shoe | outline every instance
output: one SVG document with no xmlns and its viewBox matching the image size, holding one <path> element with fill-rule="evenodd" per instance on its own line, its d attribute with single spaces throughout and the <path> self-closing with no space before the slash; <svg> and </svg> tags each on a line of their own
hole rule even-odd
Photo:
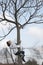
<svg viewBox="0 0 43 65">
<path fill-rule="evenodd" d="M 25 62 L 24 58 L 21 59 Z"/>
</svg>

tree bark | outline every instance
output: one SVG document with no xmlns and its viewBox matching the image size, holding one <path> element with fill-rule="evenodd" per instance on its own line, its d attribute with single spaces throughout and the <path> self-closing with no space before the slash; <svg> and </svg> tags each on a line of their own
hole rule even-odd
<svg viewBox="0 0 43 65">
<path fill-rule="evenodd" d="M 21 28 L 17 27 L 17 45 L 20 45 L 21 44 L 20 39 L 20 29 Z M 20 56 L 18 56 L 18 65 L 22 65 L 22 61 Z M 18 51 L 20 51 L 20 47 L 19 46 Z"/>
<path fill-rule="evenodd" d="M 16 3 L 17 5 L 17 0 L 16 0 L 15 5 L 15 18 L 17 30 L 17 45 L 18 45 L 22 44 L 20 42 L 20 29 L 17 19 L 17 10 Z M 18 65 L 21 65 L 22 63 L 20 56 L 18 56 Z M 20 47 L 19 46 L 18 51 L 20 51 Z"/>
<path fill-rule="evenodd" d="M 17 27 L 17 45 L 20 45 L 21 41 L 20 43 L 20 29 L 21 28 Z"/>
</svg>

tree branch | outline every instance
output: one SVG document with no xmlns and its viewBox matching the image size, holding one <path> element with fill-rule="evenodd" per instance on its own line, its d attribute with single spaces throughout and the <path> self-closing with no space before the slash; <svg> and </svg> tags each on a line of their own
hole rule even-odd
<svg viewBox="0 0 43 65">
<path fill-rule="evenodd" d="M 38 6 L 37 7 L 38 4 L 36 2 L 36 8 L 33 14 L 31 15 L 30 16 L 28 20 L 27 19 L 26 23 L 25 23 L 21 26 L 23 27 L 28 24 L 36 23 L 39 24 L 36 22 L 29 22 L 36 13 L 38 11 L 38 7 L 42 5 L 41 4 Z M 39 3 L 40 3 L 40 2 L 39 1 Z"/>
<path fill-rule="evenodd" d="M 2 38 L 7 36 L 8 35 L 10 35 L 8 34 L 12 32 L 11 31 L 15 28 L 17 27 L 15 26 L 12 28 L 11 29 L 7 34 L 3 36 L 0 36 Z"/>
<path fill-rule="evenodd" d="M 17 12 L 26 4 L 28 0 L 25 0 L 25 1 L 17 11 Z"/>
</svg>

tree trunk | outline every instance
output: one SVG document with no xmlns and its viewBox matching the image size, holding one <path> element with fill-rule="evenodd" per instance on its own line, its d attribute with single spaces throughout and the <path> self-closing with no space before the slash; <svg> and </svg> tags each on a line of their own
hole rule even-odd
<svg viewBox="0 0 43 65">
<path fill-rule="evenodd" d="M 20 45 L 20 29 L 21 28 L 17 27 L 17 45 Z"/>
<path fill-rule="evenodd" d="M 17 19 L 17 10 L 16 3 L 17 5 L 17 0 L 16 0 L 15 5 L 15 18 L 17 30 L 17 45 L 20 45 L 20 30 L 19 25 Z M 22 64 L 20 56 L 18 56 L 18 65 L 21 65 Z M 20 48 L 18 48 L 18 51 L 20 51 Z"/>
<path fill-rule="evenodd" d="M 20 45 L 21 44 L 20 39 L 20 29 L 21 28 L 17 27 L 17 45 Z M 18 58 L 18 65 L 22 65 L 21 57 L 19 55 Z M 19 46 L 18 51 L 20 51 L 20 47 Z"/>
</svg>

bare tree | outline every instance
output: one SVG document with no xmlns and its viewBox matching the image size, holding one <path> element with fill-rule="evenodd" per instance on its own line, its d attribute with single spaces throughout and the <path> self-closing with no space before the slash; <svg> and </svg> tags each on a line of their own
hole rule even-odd
<svg viewBox="0 0 43 65">
<path fill-rule="evenodd" d="M 34 24 L 39 24 L 43 23 L 43 14 L 41 13 L 40 12 L 40 11 L 43 6 L 43 0 L 0 0 L 0 24 L 2 24 L 2 26 L 4 21 L 6 26 L 9 22 L 9 27 L 11 23 L 11 25 L 12 25 L 10 29 L 9 28 L 8 33 L 5 34 L 0 36 L 0 40 L 2 40 L 9 34 L 10 34 L 11 31 L 16 28 L 17 30 L 17 44 L 18 46 L 21 42 L 20 37 L 20 30 L 24 28 L 27 24 L 31 24 L 36 23 Z M 21 48 L 17 49 L 20 50 L 20 49 Z M 17 61 L 20 62 L 20 60 Z"/>
</svg>

